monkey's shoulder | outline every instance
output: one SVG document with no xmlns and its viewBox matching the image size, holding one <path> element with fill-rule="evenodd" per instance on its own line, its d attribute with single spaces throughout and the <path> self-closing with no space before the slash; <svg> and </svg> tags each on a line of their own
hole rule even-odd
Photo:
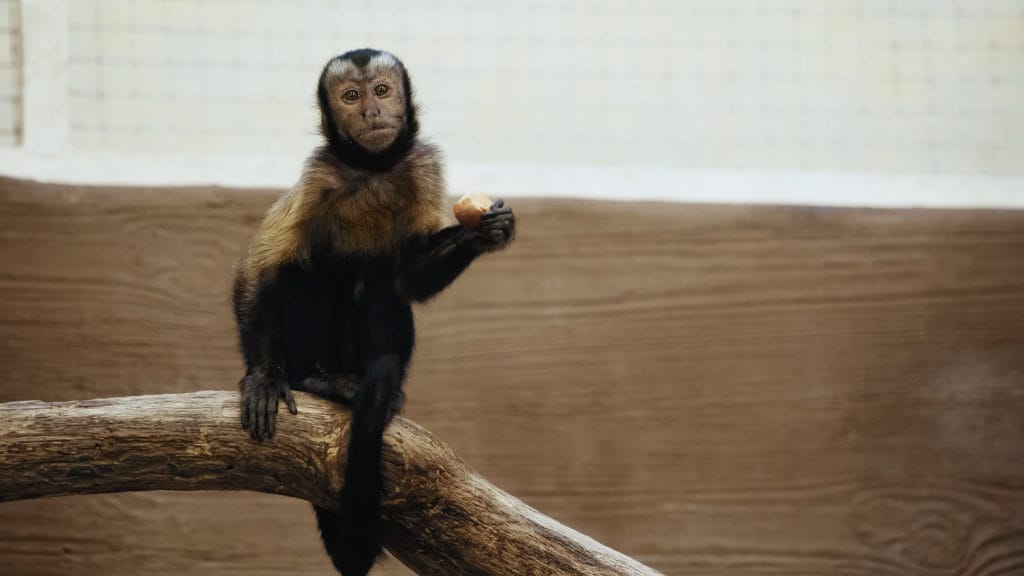
<svg viewBox="0 0 1024 576">
<path fill-rule="evenodd" d="M 270 242 L 256 242 L 282 258 L 305 258 L 319 245 L 325 244 L 338 253 L 379 253 L 388 251 L 410 235 L 433 233 L 452 223 L 445 191 L 441 154 L 434 145 L 416 142 L 406 155 L 387 171 L 372 171 L 355 169 L 343 163 L 326 147 L 317 150 L 308 160 L 298 183 L 283 195 L 269 212 L 259 235 Z M 272 257 L 259 259 L 268 264 L 281 259 Z"/>
</svg>

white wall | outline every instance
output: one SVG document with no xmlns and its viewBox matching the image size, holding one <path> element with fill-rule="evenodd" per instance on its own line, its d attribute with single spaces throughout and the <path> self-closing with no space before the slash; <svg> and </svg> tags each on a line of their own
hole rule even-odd
<svg viewBox="0 0 1024 576">
<path fill-rule="evenodd" d="M 20 141 L 21 129 L 21 66 L 20 17 L 17 0 L 0 0 L 0 147 L 8 147 L 16 145 Z"/>
<path fill-rule="evenodd" d="M 64 35 L 63 70 L 44 65 L 42 75 L 63 74 L 69 118 L 63 150 L 32 151 L 32 133 L 20 134 L 16 110 L 21 78 L 0 58 L 0 146 L 21 139 L 27 147 L 4 150 L 0 171 L 54 180 L 288 186 L 303 157 L 316 142 L 313 92 L 320 67 L 333 53 L 369 45 L 396 52 L 411 70 L 423 110 L 423 129 L 448 153 L 454 186 L 523 194 L 882 205 L 1024 205 L 1024 1 L 1015 0 L 411 0 L 271 2 L 266 0 L 22 0 L 21 20 L 34 28 L 21 30 L 15 17 L 0 42 L 31 47 L 32 35 Z M 58 22 L 32 24 L 24 9 L 41 3 Z M 26 54 L 25 86 L 33 84 L 31 60 L 53 61 L 52 55 Z M 0 0 L 0 18 L 19 15 L 15 0 Z"/>
</svg>

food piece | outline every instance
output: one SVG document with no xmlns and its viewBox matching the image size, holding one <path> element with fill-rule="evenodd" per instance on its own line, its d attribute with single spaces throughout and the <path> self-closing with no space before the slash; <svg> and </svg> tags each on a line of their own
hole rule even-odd
<svg viewBox="0 0 1024 576">
<path fill-rule="evenodd" d="M 486 194 L 479 192 L 471 192 L 467 194 L 454 205 L 454 213 L 457 220 L 464 226 L 471 228 L 475 228 L 479 226 L 482 217 L 489 209 L 493 203 Z"/>
</svg>

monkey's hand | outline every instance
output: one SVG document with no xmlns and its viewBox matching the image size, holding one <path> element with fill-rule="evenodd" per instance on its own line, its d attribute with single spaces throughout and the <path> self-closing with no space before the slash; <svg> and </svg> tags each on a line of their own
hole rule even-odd
<svg viewBox="0 0 1024 576">
<path fill-rule="evenodd" d="M 244 376 L 240 384 L 242 392 L 242 409 L 241 420 L 242 428 L 250 432 L 253 440 L 260 441 L 271 438 L 274 434 L 279 400 L 284 399 L 290 412 L 296 414 L 297 408 L 287 381 L 279 378 L 272 378 L 259 371 L 255 371 Z"/>
<path fill-rule="evenodd" d="M 481 251 L 487 252 L 501 249 L 515 237 L 515 218 L 511 208 L 505 206 L 504 200 L 498 199 L 482 217 L 479 228 L 475 229 L 475 235 L 474 242 Z"/>
</svg>

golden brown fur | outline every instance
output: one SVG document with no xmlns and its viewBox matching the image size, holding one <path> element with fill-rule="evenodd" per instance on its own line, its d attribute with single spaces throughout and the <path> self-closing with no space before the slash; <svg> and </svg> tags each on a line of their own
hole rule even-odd
<svg viewBox="0 0 1024 576">
<path fill-rule="evenodd" d="M 431 234 L 454 222 L 446 200 L 440 153 L 432 144 L 417 144 L 407 157 L 396 165 L 392 173 L 381 175 L 356 171 L 336 161 L 328 153 L 317 153 L 310 158 L 298 183 L 279 198 L 271 208 L 240 264 L 239 277 L 250 287 L 255 287 L 255 280 L 287 263 L 308 263 L 314 241 L 324 242 L 339 254 L 379 254 L 391 251 L 396 241 L 413 234 Z"/>
</svg>

